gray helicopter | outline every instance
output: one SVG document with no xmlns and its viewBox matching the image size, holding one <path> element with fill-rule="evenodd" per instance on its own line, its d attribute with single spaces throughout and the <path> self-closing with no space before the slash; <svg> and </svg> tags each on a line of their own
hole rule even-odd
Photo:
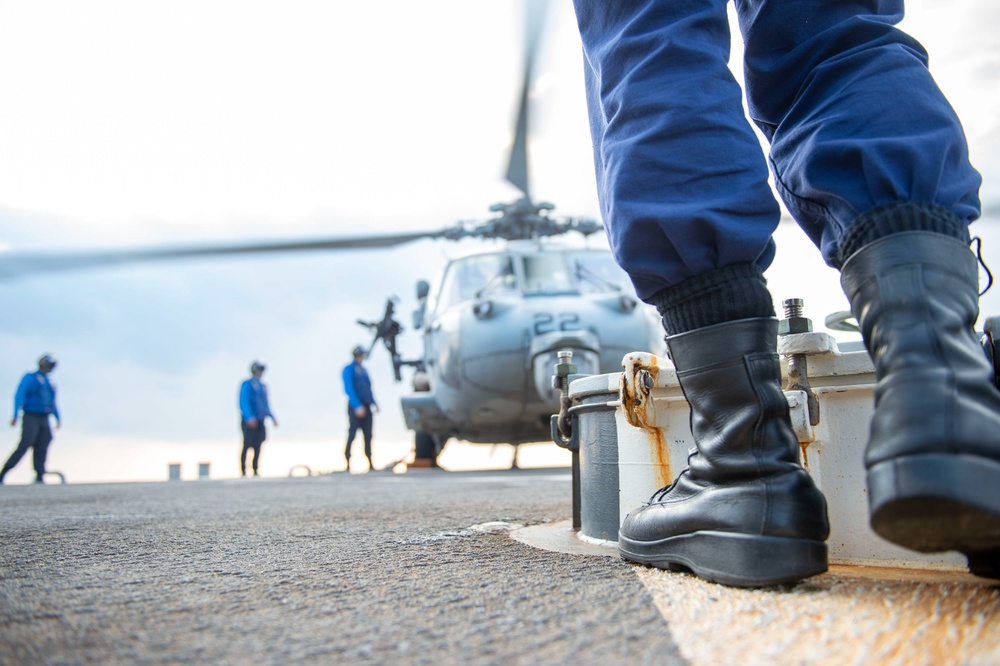
<svg viewBox="0 0 1000 666">
<path fill-rule="evenodd" d="M 620 371 L 622 356 L 634 350 L 660 350 L 664 343 L 654 311 L 637 300 L 626 277 L 606 249 L 590 249 L 550 238 L 573 230 L 588 236 L 602 227 L 587 220 L 555 220 L 545 215 L 551 205 L 534 205 L 527 197 L 502 209 L 502 216 L 481 227 L 476 233 L 507 241 L 501 249 L 479 252 L 450 260 L 433 289 L 427 281 L 417 282 L 418 310 L 414 312 L 413 327 L 422 331 L 422 353 L 419 359 L 403 360 L 396 350 L 396 337 L 403 328 L 394 318 L 394 300 L 389 299 L 381 322 L 358 322 L 376 332 L 368 352 L 381 340 L 392 357 L 396 380 L 401 380 L 401 367 L 413 366 L 412 394 L 401 399 L 406 426 L 415 432 L 415 465 L 434 467 L 437 455 L 451 437 L 474 443 L 517 445 L 547 440 L 551 415 L 559 410 L 560 394 L 550 385 L 559 350 L 572 350 L 580 372 L 590 374 Z"/>
</svg>

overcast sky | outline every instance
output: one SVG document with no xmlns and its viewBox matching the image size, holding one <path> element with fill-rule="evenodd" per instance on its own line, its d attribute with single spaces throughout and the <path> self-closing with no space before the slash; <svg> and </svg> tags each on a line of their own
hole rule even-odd
<svg viewBox="0 0 1000 666">
<path fill-rule="evenodd" d="M 47 250 L 183 241 L 299 237 L 440 228 L 460 220 L 485 218 L 489 204 L 516 199 L 517 191 L 502 179 L 511 135 L 521 60 L 522 4 L 516 1 L 250 2 L 0 2 L 0 249 Z M 368 338 L 354 319 L 377 319 L 389 294 L 399 295 L 403 325 L 408 328 L 415 279 L 432 277 L 459 248 L 425 240 L 397 250 L 171 264 L 39 277 L 0 284 L 0 396 L 12 393 L 21 374 L 46 350 L 61 359 L 55 375 L 65 420 L 51 457 L 74 480 L 161 478 L 167 461 L 212 460 L 223 475 L 233 474 L 238 440 L 235 394 L 252 358 L 263 358 L 281 426 L 265 449 L 265 459 L 293 460 L 326 470 L 338 463 L 346 421 L 338 375 L 352 345 Z M 994 0 L 910 1 L 905 25 L 931 52 L 931 70 L 965 122 L 975 164 L 984 174 L 983 200 L 996 210 L 1000 194 L 1000 7 Z M 549 29 L 535 89 L 531 150 L 533 193 L 565 214 L 597 216 L 579 51 L 570 2 L 558 1 Z M 789 226 L 779 234 L 779 261 L 768 275 L 777 298 L 805 297 L 815 320 L 845 306 L 833 273 Z M 385 354 L 370 361 L 385 411 L 376 426 L 384 441 L 406 441 Z M 16 443 L 16 430 L 0 430 L 0 458 Z M 986 244 L 986 258 L 1000 267 L 1000 251 Z M 30 478 L 27 459 L 13 479 Z M 411 336 L 403 349 L 416 354 L 418 341 Z"/>
</svg>

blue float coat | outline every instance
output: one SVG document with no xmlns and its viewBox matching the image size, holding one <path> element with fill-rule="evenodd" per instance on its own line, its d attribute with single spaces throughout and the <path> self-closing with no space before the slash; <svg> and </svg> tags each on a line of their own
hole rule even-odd
<svg viewBox="0 0 1000 666">
<path fill-rule="evenodd" d="M 367 371 L 360 363 L 353 362 L 344 367 L 342 374 L 343 383 L 351 408 L 355 409 L 362 406 L 369 406 L 373 404 L 377 404 L 373 396 L 371 381 Z"/>
<path fill-rule="evenodd" d="M 22 410 L 26 413 L 41 414 L 52 414 L 60 420 L 59 412 L 56 403 L 56 390 L 46 374 L 39 371 L 26 373 L 22 378 L 15 393 L 14 402 L 14 417 L 16 418 Z"/>
<path fill-rule="evenodd" d="M 243 420 L 254 418 L 261 422 L 266 417 L 274 418 L 269 405 L 266 385 L 256 378 L 249 378 L 242 383 L 239 396 L 239 406 Z"/>
</svg>

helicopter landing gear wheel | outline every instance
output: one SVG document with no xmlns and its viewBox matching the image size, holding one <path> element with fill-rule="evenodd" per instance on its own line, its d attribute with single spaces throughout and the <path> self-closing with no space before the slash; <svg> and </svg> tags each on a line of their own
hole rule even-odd
<svg viewBox="0 0 1000 666">
<path fill-rule="evenodd" d="M 426 468 L 437 467 L 437 456 L 440 450 L 438 437 L 428 432 L 415 432 L 415 458 L 413 464 L 409 467 L 422 468 Z"/>
</svg>

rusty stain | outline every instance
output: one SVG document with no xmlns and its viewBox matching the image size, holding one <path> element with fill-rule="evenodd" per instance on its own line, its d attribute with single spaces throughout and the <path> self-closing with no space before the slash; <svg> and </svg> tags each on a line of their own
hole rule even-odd
<svg viewBox="0 0 1000 666">
<path fill-rule="evenodd" d="M 651 388 L 655 386 L 659 370 L 656 357 L 650 356 L 650 364 L 643 364 L 634 359 L 631 365 L 631 376 L 627 376 L 627 372 L 622 374 L 621 385 L 621 399 L 625 418 L 630 425 L 645 430 L 649 436 L 648 440 L 658 485 L 665 486 L 674 481 L 669 458 L 669 452 L 662 428 L 650 425 L 651 417 L 650 410 L 652 405 Z M 648 373 L 649 381 L 644 381 L 643 373 Z"/>
<path fill-rule="evenodd" d="M 661 487 L 669 485 L 673 480 L 667 445 L 664 439 L 662 430 L 658 428 L 652 428 L 648 430 L 653 436 L 650 444 L 652 456 L 654 462 L 657 485 Z"/>
<path fill-rule="evenodd" d="M 801 442 L 800 440 L 799 444 L 801 452 L 802 466 L 807 470 L 809 469 L 808 452 L 809 442 Z"/>
</svg>

